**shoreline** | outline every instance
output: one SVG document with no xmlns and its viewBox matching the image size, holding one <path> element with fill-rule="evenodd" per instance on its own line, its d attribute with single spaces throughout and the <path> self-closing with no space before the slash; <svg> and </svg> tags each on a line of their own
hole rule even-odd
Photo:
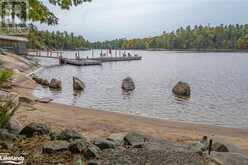
<svg viewBox="0 0 248 165">
<path fill-rule="evenodd" d="M 204 135 L 211 137 L 219 137 L 240 147 L 245 152 L 248 154 L 248 129 L 244 128 L 232 128 L 210 125 L 168 120 L 162 119 L 145 117 L 106 111 L 61 104 L 52 102 L 47 104 L 35 102 L 32 106 L 23 104 L 20 109 L 16 112 L 15 117 L 24 125 L 25 125 L 31 122 L 39 122 L 47 124 L 52 128 L 59 131 L 65 128 L 73 129 L 81 133 L 82 135 L 93 139 L 99 137 L 107 137 L 113 133 L 128 132 L 132 131 L 141 132 L 155 137 L 169 140 L 180 143 L 189 143 L 193 141 L 201 139 Z M 33 95 L 33 91 L 37 84 L 34 83 L 34 81 L 27 77 L 28 73 L 19 77 L 23 79 L 18 85 L 20 87 L 14 87 L 13 91 L 18 93 L 22 96 L 35 100 L 37 98 Z"/>
</svg>

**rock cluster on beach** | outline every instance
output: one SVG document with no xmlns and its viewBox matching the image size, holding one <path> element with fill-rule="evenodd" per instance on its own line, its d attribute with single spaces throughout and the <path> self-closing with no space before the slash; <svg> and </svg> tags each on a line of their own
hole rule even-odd
<svg viewBox="0 0 248 165">
<path fill-rule="evenodd" d="M 90 140 L 73 130 L 69 129 L 62 130 L 61 132 L 53 132 L 47 125 L 40 123 L 30 123 L 15 133 L 11 132 L 7 129 L 0 129 L 0 152 L 9 152 L 13 154 L 21 153 L 25 158 L 25 164 L 66 164 L 71 165 L 75 164 L 90 165 L 144 165 L 142 164 L 151 165 L 157 164 L 176 165 L 242 165 L 248 165 L 248 157 L 239 152 L 235 153 L 232 150 L 228 145 L 217 142 L 218 146 L 213 143 L 213 149 L 210 156 L 208 154 L 208 140 L 205 136 L 202 141 L 190 144 L 177 144 L 166 140 L 153 138 L 137 132 L 121 133 L 114 133 L 106 138 L 98 138 Z"/>
</svg>

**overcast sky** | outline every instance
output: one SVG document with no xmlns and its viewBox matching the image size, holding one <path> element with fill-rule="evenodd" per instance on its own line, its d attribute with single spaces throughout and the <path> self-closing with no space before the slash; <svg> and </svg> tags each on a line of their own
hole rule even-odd
<svg viewBox="0 0 248 165">
<path fill-rule="evenodd" d="M 82 35 L 87 39 L 91 41 L 97 41 L 110 40 L 118 38 L 139 38 L 157 35 L 161 34 L 164 31 L 170 31 L 175 30 L 179 27 L 183 26 L 192 25 L 192 26 L 201 24 L 204 25 L 211 24 L 209 25 L 230 24 L 244 24 L 248 23 L 248 0 L 92 0 L 92 2 L 83 4 L 77 7 L 73 7 L 69 11 L 65 11 L 53 6 L 48 5 L 51 10 L 59 17 L 59 25 L 53 27 L 49 27 L 45 25 L 38 25 L 39 28 L 43 30 L 56 30 L 72 32 Z M 45 0 L 47 5 L 47 0 Z"/>
</svg>

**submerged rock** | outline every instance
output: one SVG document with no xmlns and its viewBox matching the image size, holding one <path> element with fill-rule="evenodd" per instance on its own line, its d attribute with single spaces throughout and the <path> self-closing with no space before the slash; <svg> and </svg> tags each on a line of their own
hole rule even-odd
<svg viewBox="0 0 248 165">
<path fill-rule="evenodd" d="M 85 88 L 85 84 L 82 82 L 84 81 L 82 81 L 78 78 L 77 77 L 73 77 L 73 89 L 76 90 L 84 90 Z"/>
<path fill-rule="evenodd" d="M 61 81 L 56 79 L 52 79 L 50 82 L 49 87 L 53 89 L 61 89 L 62 87 L 62 82 Z"/>
<path fill-rule="evenodd" d="M 133 78 L 128 77 L 124 79 L 122 83 L 122 89 L 127 91 L 131 91 L 135 89 L 135 84 L 133 80 L 131 79 Z"/>
<path fill-rule="evenodd" d="M 41 81 L 41 85 L 45 86 L 49 86 L 49 81 L 45 79 L 44 79 Z"/>
<path fill-rule="evenodd" d="M 188 83 L 183 82 L 179 81 L 172 90 L 172 91 L 176 96 L 189 97 L 191 94 L 191 89 Z"/>
<path fill-rule="evenodd" d="M 26 135 L 27 137 L 31 137 L 37 134 L 38 135 L 42 135 L 49 134 L 49 129 L 47 125 L 39 123 L 30 123 L 30 124 L 26 126 L 21 130 L 20 134 L 22 135 Z"/>
</svg>

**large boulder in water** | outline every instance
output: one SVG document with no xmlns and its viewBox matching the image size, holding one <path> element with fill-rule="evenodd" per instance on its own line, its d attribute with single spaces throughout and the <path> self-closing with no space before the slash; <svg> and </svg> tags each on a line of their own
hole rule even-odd
<svg viewBox="0 0 248 165">
<path fill-rule="evenodd" d="M 133 80 L 131 79 L 133 78 L 128 77 L 124 79 L 122 83 L 122 89 L 127 91 L 131 91 L 135 89 L 135 84 Z"/>
<path fill-rule="evenodd" d="M 179 81 L 174 87 L 172 91 L 176 96 L 186 97 L 190 97 L 191 91 L 191 89 L 188 83 Z"/>
<path fill-rule="evenodd" d="M 50 82 L 49 87 L 53 89 L 61 89 L 62 87 L 61 83 L 62 85 L 61 81 L 56 79 L 52 79 Z"/>
<path fill-rule="evenodd" d="M 84 90 L 85 88 L 85 84 L 82 82 L 84 81 L 82 81 L 78 78 L 77 77 L 73 77 L 73 89 L 76 90 Z"/>
</svg>

